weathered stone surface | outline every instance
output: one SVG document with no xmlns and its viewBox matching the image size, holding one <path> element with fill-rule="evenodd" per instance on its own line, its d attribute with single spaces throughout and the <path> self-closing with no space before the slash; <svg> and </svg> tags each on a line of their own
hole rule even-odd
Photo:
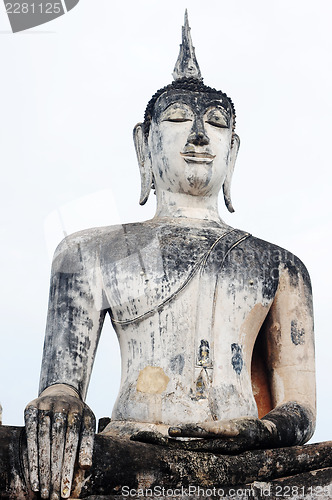
<svg viewBox="0 0 332 500">
<path fill-rule="evenodd" d="M 319 469 L 332 466 L 331 442 L 313 445 L 267 450 L 248 451 L 236 456 L 229 456 L 200 452 L 191 452 L 141 443 L 134 443 L 127 440 L 118 440 L 104 436 L 97 436 L 94 454 L 94 465 L 87 475 L 87 479 L 81 491 L 81 497 L 86 498 L 87 494 L 116 494 L 124 486 L 135 489 L 146 488 L 152 488 L 160 486 L 170 489 L 193 486 L 198 486 L 202 488 L 243 485 L 257 481 L 265 482 L 277 478 L 307 472 L 313 469 Z M 296 478 L 289 484 L 296 485 L 301 478 Z"/>
<path fill-rule="evenodd" d="M 76 473 L 74 483 L 75 487 L 71 498 L 103 499 L 128 495 L 129 490 L 137 491 L 148 488 L 157 493 L 163 488 L 167 490 L 175 490 L 201 487 L 205 491 L 212 488 L 223 488 L 225 498 L 234 498 L 233 489 L 251 488 L 258 499 L 260 490 L 269 490 L 276 495 L 268 498 L 280 498 L 279 492 L 287 493 L 288 489 L 298 487 L 298 494 L 318 493 L 321 487 L 331 486 L 332 480 L 332 442 L 278 449 L 249 451 L 235 456 L 228 456 L 202 452 L 194 452 L 143 443 L 101 435 L 96 435 L 92 469 L 84 473 L 80 472 Z M 0 430 L 0 499 L 35 499 L 40 498 L 30 491 L 24 469 L 24 461 L 26 445 L 23 428 L 2 426 Z M 193 488 L 190 495 L 195 495 Z M 331 498 L 326 495 L 320 498 Z"/>
<path fill-rule="evenodd" d="M 315 421 L 315 381 L 313 319 L 310 279 L 302 262 L 289 252 L 226 224 L 218 213 L 218 193 L 222 190 L 228 211 L 233 211 L 230 193 L 231 181 L 240 142 L 235 130 L 235 108 L 226 94 L 203 84 L 195 57 L 186 15 L 180 54 L 173 83 L 157 91 L 147 105 L 144 121 L 134 127 L 134 140 L 142 181 L 141 204 L 145 203 L 151 190 L 155 189 L 157 204 L 156 216 L 149 221 L 85 230 L 69 236 L 58 246 L 53 260 L 50 295 L 39 396 L 27 405 L 25 417 L 31 486 L 45 498 L 69 498 L 76 461 L 82 471 L 94 463 L 86 478 L 77 473 L 75 481 L 83 496 L 116 493 L 123 484 L 157 484 L 161 482 L 174 486 L 193 481 L 201 483 L 234 484 L 317 468 L 316 457 L 309 452 L 295 457 L 297 451 L 277 452 L 272 448 L 304 444 L 313 435 Z M 103 436 L 98 436 L 93 457 L 94 415 L 84 402 L 103 323 L 106 316 L 110 317 L 120 343 L 122 366 L 120 391 Z M 189 443 L 178 445 L 184 437 L 208 439 Z M 269 448 L 270 452 L 244 451 Z M 129 442 L 130 436 L 143 442 Z M 239 452 L 243 455 L 221 457 Z"/>
<path fill-rule="evenodd" d="M 22 427 L 18 427 L 0 426 L 0 498 L 5 500 L 10 499 L 31 499 L 35 498 L 33 493 L 29 492 L 29 489 L 26 484 L 24 479 L 22 458 L 21 452 L 22 446 L 22 440 L 24 436 Z"/>
</svg>

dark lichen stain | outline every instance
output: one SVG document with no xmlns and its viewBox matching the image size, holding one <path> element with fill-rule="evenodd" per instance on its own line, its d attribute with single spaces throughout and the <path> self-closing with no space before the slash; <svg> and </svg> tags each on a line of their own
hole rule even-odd
<svg viewBox="0 0 332 500">
<path fill-rule="evenodd" d="M 94 323 L 93 325 L 93 322 L 91 318 L 86 318 L 85 322 L 84 323 L 89 331 L 91 331 L 93 327 Z"/>
<path fill-rule="evenodd" d="M 233 368 L 237 374 L 239 376 L 241 372 L 243 367 L 242 348 L 241 346 L 235 343 L 234 342 L 231 346 L 232 356 L 231 360 Z"/>
<path fill-rule="evenodd" d="M 261 241 L 256 252 L 255 251 L 256 259 L 255 268 L 259 273 L 259 279 L 262 283 L 262 294 L 264 299 L 269 301 L 273 299 L 276 293 L 278 286 L 279 279 L 280 253 L 279 248 L 274 248 L 270 249 Z"/>
<path fill-rule="evenodd" d="M 179 354 L 175 356 L 170 360 L 170 369 L 175 373 L 182 374 L 185 363 L 184 356 L 181 354 Z"/>
<path fill-rule="evenodd" d="M 297 321 L 292 319 L 291 324 L 291 338 L 294 345 L 304 345 L 305 341 L 305 332 L 304 328 L 298 329 Z"/>
<path fill-rule="evenodd" d="M 279 275 L 278 268 L 274 268 L 273 270 L 274 272 L 273 276 L 268 279 L 264 279 L 262 288 L 262 292 L 263 298 L 267 300 L 271 300 L 273 299 L 275 295 L 277 290 L 278 284 Z"/>
<path fill-rule="evenodd" d="M 154 352 L 155 346 L 155 339 L 154 332 L 151 332 L 150 334 L 151 342 L 151 346 L 152 352 Z"/>
<path fill-rule="evenodd" d="M 131 339 L 130 346 L 131 346 L 132 354 L 132 358 L 135 359 L 137 352 L 137 343 L 135 339 Z"/>
<path fill-rule="evenodd" d="M 287 262 L 285 264 L 286 269 L 288 270 L 290 281 L 291 286 L 296 287 L 298 286 L 299 276 L 298 272 L 298 268 L 295 265 L 294 261 L 290 260 L 287 260 Z"/>
</svg>

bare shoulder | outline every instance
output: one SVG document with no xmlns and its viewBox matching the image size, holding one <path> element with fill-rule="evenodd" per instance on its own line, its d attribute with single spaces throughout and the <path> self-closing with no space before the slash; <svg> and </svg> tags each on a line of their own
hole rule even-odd
<svg viewBox="0 0 332 500">
<path fill-rule="evenodd" d="M 264 268 L 268 269 L 275 279 L 279 280 L 281 276 L 287 276 L 289 280 L 290 285 L 294 287 L 298 287 L 300 279 L 311 290 L 310 276 L 304 263 L 294 254 L 288 250 L 274 244 L 252 236 L 247 241 L 247 251 L 253 255 L 258 263 Z"/>
<path fill-rule="evenodd" d="M 122 225 L 113 225 L 115 226 L 96 227 L 79 231 L 69 235 L 60 242 L 55 251 L 53 259 L 53 271 L 60 270 L 66 273 L 66 268 L 74 269 L 87 260 L 94 260 L 99 253 L 101 246 L 105 245 L 105 242 L 116 240 L 116 236 L 121 231 Z"/>
<path fill-rule="evenodd" d="M 150 232 L 144 223 L 130 223 L 111 226 L 98 227 L 86 229 L 69 235 L 61 241 L 55 251 L 53 259 L 53 272 L 59 271 L 66 272 L 66 269 L 74 270 L 80 268 L 85 264 L 91 265 L 102 256 L 108 255 L 108 259 L 115 260 L 127 256 L 129 247 L 133 247 L 137 252 L 138 243 L 146 244 L 146 240 L 151 238 Z"/>
<path fill-rule="evenodd" d="M 117 233 L 122 226 L 120 225 L 116 225 L 112 226 L 96 227 L 82 230 L 71 234 L 64 238 L 59 244 L 55 251 L 54 258 L 57 258 L 59 254 L 66 253 L 78 247 L 85 249 L 86 247 L 90 248 L 92 246 L 97 245 L 106 238 L 110 238 L 114 237 L 114 234 Z"/>
</svg>

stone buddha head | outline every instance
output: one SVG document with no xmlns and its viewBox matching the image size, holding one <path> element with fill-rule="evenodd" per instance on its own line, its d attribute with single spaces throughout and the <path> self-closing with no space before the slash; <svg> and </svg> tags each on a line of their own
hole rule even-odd
<svg viewBox="0 0 332 500">
<path fill-rule="evenodd" d="M 178 59 L 173 73 L 174 81 L 169 85 L 157 91 L 148 103 L 145 113 L 144 122 L 136 125 L 134 129 L 134 140 L 141 176 L 141 191 L 140 204 L 144 204 L 148 198 L 152 186 L 158 195 L 158 191 L 164 190 L 199 197 L 217 196 L 222 187 L 225 203 L 230 212 L 234 211 L 230 195 L 231 181 L 240 141 L 235 132 L 235 110 L 231 100 L 225 93 L 204 85 L 191 40 L 187 12 L 182 30 L 182 42 Z"/>
</svg>

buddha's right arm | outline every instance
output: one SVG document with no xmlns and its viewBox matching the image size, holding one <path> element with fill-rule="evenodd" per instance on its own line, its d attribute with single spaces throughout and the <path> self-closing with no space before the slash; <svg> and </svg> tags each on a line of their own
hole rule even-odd
<svg viewBox="0 0 332 500">
<path fill-rule="evenodd" d="M 96 256 L 91 255 L 85 260 L 80 237 L 69 237 L 61 243 L 56 252 L 53 262 L 47 324 L 41 373 L 39 397 L 30 403 L 25 410 L 25 414 L 28 448 L 30 482 L 34 491 L 40 491 L 42 498 L 69 498 L 75 461 L 78 452 L 79 464 L 82 468 L 87 468 L 91 465 L 95 427 L 94 415 L 84 401 L 87 390 L 97 346 L 106 310 L 96 303 L 96 297 L 103 294 L 98 288 L 98 262 Z"/>
</svg>

